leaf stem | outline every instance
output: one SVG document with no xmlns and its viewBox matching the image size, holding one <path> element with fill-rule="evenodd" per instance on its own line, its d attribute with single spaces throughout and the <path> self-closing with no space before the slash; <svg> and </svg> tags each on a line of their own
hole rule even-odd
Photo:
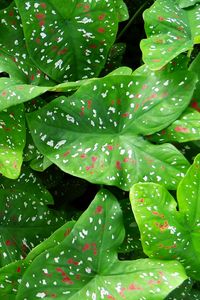
<svg viewBox="0 0 200 300">
<path fill-rule="evenodd" d="M 133 22 L 141 12 L 147 4 L 150 1 L 148 0 L 144 2 L 135 13 L 132 17 L 127 24 L 119 34 L 116 40 L 118 41 L 124 34 L 126 32 Z"/>
</svg>

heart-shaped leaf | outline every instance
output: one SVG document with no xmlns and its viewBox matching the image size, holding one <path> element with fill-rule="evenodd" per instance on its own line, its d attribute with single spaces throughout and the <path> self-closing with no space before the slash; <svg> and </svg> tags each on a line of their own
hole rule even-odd
<svg viewBox="0 0 200 300">
<path fill-rule="evenodd" d="M 7 177 L 11 179 L 15 179 L 19 176 L 23 159 L 22 157 L 23 153 L 23 149 L 25 145 L 25 140 L 26 134 L 24 109 L 23 105 L 19 105 L 0 112 L 0 169 L 0 173 Z"/>
<path fill-rule="evenodd" d="M 139 227 L 144 251 L 149 257 L 153 258 L 172 259 L 176 258 L 182 262 L 188 274 L 194 279 L 199 280 L 200 278 L 200 233 L 199 229 L 200 225 L 199 192 L 200 174 L 200 154 L 195 159 L 194 163 L 188 171 L 186 175 L 179 184 L 177 194 L 179 211 L 177 211 L 177 204 L 175 200 L 163 186 L 152 183 L 141 183 L 135 184 L 131 190 L 131 202 L 135 217 Z"/>
<path fill-rule="evenodd" d="M 179 143 L 197 140 L 200 140 L 200 113 L 197 111 L 193 109 L 189 108 L 187 108 L 181 116 L 168 127 L 157 133 L 149 137 L 151 141 L 164 143 L 162 142 L 181 142 Z"/>
<path fill-rule="evenodd" d="M 141 41 L 141 47 L 143 54 L 143 60 L 151 69 L 156 70 L 160 69 L 179 54 L 192 49 L 194 44 L 200 43 L 200 24 L 199 20 L 200 12 L 200 5 L 198 4 L 186 10 L 181 8 L 175 0 L 157 0 L 152 6 L 144 12 L 145 28 L 147 36 L 147 39 Z"/>
<path fill-rule="evenodd" d="M 182 8 L 186 8 L 194 5 L 198 3 L 200 3 L 200 1 L 198 0 L 179 0 L 179 6 Z"/>
<path fill-rule="evenodd" d="M 24 0 L 15 0 L 17 5 L 22 19 L 23 28 L 27 45 L 28 51 L 35 64 L 40 68 L 54 80 L 60 82 L 64 80 L 71 81 L 92 77 L 96 77 L 102 69 L 106 60 L 108 52 L 115 40 L 118 27 L 118 20 L 117 15 L 121 6 L 122 1 L 109 1 L 105 0 L 97 1 L 91 1 L 88 3 L 70 0 L 65 0 L 61 2 L 59 0 L 43 1 L 40 0 L 35 3 L 31 3 Z"/>
<path fill-rule="evenodd" d="M 17 300 L 28 299 L 30 300 L 39 298 L 50 299 L 53 297 L 60 299 L 77 299 L 77 297 L 81 297 L 86 300 L 93 299 L 114 299 L 125 298 L 129 300 L 137 299 L 142 296 L 148 299 L 164 299 L 167 294 L 181 284 L 186 278 L 183 267 L 178 262 L 144 259 L 123 262 L 118 260 L 117 255 L 117 250 L 124 237 L 124 230 L 122 220 L 122 213 L 119 205 L 115 197 L 107 191 L 101 190 L 97 195 L 89 207 L 82 215 L 76 223 L 68 237 L 61 242 L 60 245 L 50 249 L 38 256 L 29 267 L 23 277 L 17 296 Z"/>
<path fill-rule="evenodd" d="M 52 85 L 53 81 L 49 80 L 49 79 L 45 74 L 41 72 L 40 68 L 36 67 L 33 62 L 30 58 L 27 50 L 22 27 L 21 19 L 17 8 L 13 0 L 10 6 L 5 9 L 0 11 L 0 48 L 0 72 L 7 72 L 13 80 L 18 81 L 25 83 L 32 83 L 36 85 L 40 84 L 47 85 Z"/>
<path fill-rule="evenodd" d="M 65 218 L 61 212 L 59 214 L 48 208 L 48 204 L 53 204 L 53 199 L 49 192 L 43 187 L 32 172 L 28 170 L 23 170 L 19 178 L 15 181 L 1 178 L 0 185 L 1 210 L 0 213 L 0 226 L 1 230 L 0 239 L 0 265 L 5 265 L 18 259 L 24 258 L 31 249 L 51 234 L 57 228 L 64 223 Z"/>
<path fill-rule="evenodd" d="M 188 104 L 191 98 L 196 80 L 194 74 L 185 71 L 169 74 L 164 74 L 144 76 L 111 76 L 100 79 L 83 86 L 74 94 L 68 98 L 61 96 L 38 111 L 27 115 L 28 122 L 34 142 L 41 153 L 67 173 L 83 178 L 94 183 L 104 183 L 108 185 L 115 185 L 125 190 L 129 190 L 133 183 L 146 180 L 160 181 L 168 187 L 174 189 L 188 167 L 188 163 L 182 155 L 170 144 L 162 145 L 152 145 L 141 136 L 156 132 L 165 127 L 178 117 Z"/>
</svg>

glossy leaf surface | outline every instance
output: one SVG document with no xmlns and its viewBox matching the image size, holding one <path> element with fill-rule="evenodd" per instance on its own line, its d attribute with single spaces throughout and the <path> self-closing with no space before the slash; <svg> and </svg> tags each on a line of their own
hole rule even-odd
<svg viewBox="0 0 200 300">
<path fill-rule="evenodd" d="M 88 3 L 70 0 L 65 0 L 61 2 L 57 0 L 45 1 L 39 1 L 36 3 L 31 3 L 24 0 L 16 0 L 16 1 L 22 20 L 23 27 L 29 53 L 34 62 L 38 66 L 53 79 L 58 82 L 66 81 L 72 81 L 92 77 L 96 77 L 102 69 L 105 63 L 108 52 L 115 40 L 118 27 L 118 13 L 122 3 L 124 5 L 123 1 L 109 1 L 104 0 L 98 1 L 91 1 Z"/>
<path fill-rule="evenodd" d="M 126 297 L 127 300 L 139 299 L 142 297 L 152 299 L 162 299 L 172 290 L 183 282 L 186 278 L 183 267 L 178 262 L 172 261 L 167 262 L 158 260 L 142 259 L 134 261 L 119 261 L 117 257 L 117 248 L 122 243 L 124 236 L 124 230 L 122 222 L 122 213 L 119 204 L 113 195 L 103 189 L 97 195 L 89 207 L 82 215 L 76 223 L 68 237 L 58 246 L 50 249 L 36 258 L 27 270 L 23 277 L 17 296 L 17 300 L 23 300 L 27 298 L 30 300 L 39 298 L 50 299 L 53 297 L 60 299 L 77 299 L 77 297 L 81 297 L 86 300 L 93 299 L 99 299 L 103 297 L 106 299 L 118 299 Z"/>
<path fill-rule="evenodd" d="M 151 69 L 156 70 L 160 69 L 174 58 L 179 55 L 179 54 L 192 49 L 194 44 L 200 43 L 200 24 L 199 20 L 200 14 L 200 5 L 198 4 L 186 10 L 181 8 L 175 0 L 157 0 L 150 8 L 145 11 L 144 16 L 147 39 L 141 41 L 141 47 L 143 54 L 143 60 Z"/>
<path fill-rule="evenodd" d="M 144 251 L 149 257 L 154 258 L 172 259 L 176 258 L 183 263 L 188 274 L 194 279 L 199 280 L 200 276 L 200 244 L 199 246 L 200 236 L 199 230 L 200 222 L 199 198 L 200 166 L 200 154 L 195 159 L 194 163 L 188 171 L 186 175 L 179 184 L 177 194 L 179 212 L 177 209 L 177 204 L 175 200 L 163 186 L 152 183 L 141 183 L 135 184 L 131 190 L 131 200 L 133 211 L 141 233 L 141 237 Z"/>
<path fill-rule="evenodd" d="M 102 183 L 110 185 L 115 185 L 125 190 L 129 190 L 133 183 L 145 180 L 160 181 L 173 190 L 188 167 L 188 163 L 182 155 L 170 144 L 162 145 L 154 145 L 145 140 L 142 136 L 156 132 L 168 125 L 179 116 L 189 103 L 195 81 L 195 76 L 185 71 L 171 74 L 155 76 L 111 76 L 94 81 L 87 85 L 82 86 L 77 92 L 68 98 L 61 96 L 38 111 L 27 115 L 29 125 L 35 144 L 42 154 L 66 172 L 88 180 L 94 183 Z"/>
</svg>

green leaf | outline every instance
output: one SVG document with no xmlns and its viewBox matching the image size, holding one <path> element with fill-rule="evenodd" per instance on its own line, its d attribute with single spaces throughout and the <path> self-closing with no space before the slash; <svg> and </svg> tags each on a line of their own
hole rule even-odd
<svg viewBox="0 0 200 300">
<path fill-rule="evenodd" d="M 134 182 L 151 180 L 156 182 L 161 180 L 169 188 L 174 189 L 188 167 L 188 163 L 182 155 L 170 144 L 162 145 L 154 145 L 145 140 L 143 136 L 156 132 L 165 127 L 178 117 L 188 104 L 191 98 L 195 83 L 194 74 L 183 71 L 175 73 L 144 76 L 111 76 L 100 79 L 80 87 L 78 91 L 68 98 L 61 96 L 38 111 L 27 115 L 28 124 L 35 144 L 42 154 L 64 171 L 73 175 L 84 178 L 90 182 L 117 186 L 128 191 Z"/>
<path fill-rule="evenodd" d="M 110 1 L 104 0 L 86 3 L 79 2 L 71 0 L 65 0 L 61 2 L 57 0 L 45 1 L 46 2 L 39 1 L 36 3 L 31 3 L 24 0 L 15 0 L 17 5 L 22 19 L 23 28 L 29 54 L 36 65 L 40 68 L 53 79 L 58 82 L 67 81 L 73 81 L 90 77 L 97 77 L 105 64 L 108 52 L 115 40 L 118 27 L 118 17 L 119 7 L 116 8 L 116 4 L 122 3 L 122 1 Z"/>
<path fill-rule="evenodd" d="M 1 299 L 7 300 L 16 299 L 17 291 L 23 275 L 27 268 L 36 257 L 44 251 L 53 247 L 59 244 L 62 240 L 68 236 L 72 229 L 76 221 L 70 221 L 65 224 L 60 228 L 55 231 L 51 236 L 30 251 L 26 258 L 22 260 L 14 262 L 0 269 L 0 295 Z"/>
<path fill-rule="evenodd" d="M 191 106 L 197 110 L 198 111 L 200 111 L 200 52 L 193 61 L 190 66 L 190 70 L 196 73 L 198 77 L 198 82 L 197 82 L 195 90 L 193 96 L 191 104 Z"/>
<path fill-rule="evenodd" d="M 139 183 L 134 185 L 130 194 L 133 211 L 141 233 L 141 237 L 144 251 L 149 257 L 153 258 L 172 259 L 177 258 L 185 267 L 187 274 L 198 281 L 200 278 L 200 249 L 199 245 L 200 237 L 200 230 L 199 232 L 200 220 L 199 198 L 200 192 L 199 188 L 200 176 L 200 155 L 198 155 L 193 164 L 178 186 L 177 195 L 178 205 L 179 211 L 177 211 L 177 204 L 175 200 L 163 186 L 152 183 Z"/>
<path fill-rule="evenodd" d="M 167 262 L 158 260 L 142 259 L 134 261 L 119 261 L 117 257 L 117 250 L 124 237 L 124 230 L 122 222 L 122 213 L 119 205 L 115 197 L 105 190 L 101 190 L 97 195 L 88 208 L 77 221 L 68 237 L 61 242 L 60 245 L 50 249 L 38 256 L 29 267 L 23 277 L 17 296 L 17 300 L 26 299 L 30 300 L 40 298 L 50 299 L 53 297 L 60 299 L 77 299 L 77 297 L 81 297 L 86 300 L 93 299 L 99 299 L 103 297 L 107 299 L 117 299 L 125 297 L 128 300 L 138 299 L 141 295 L 145 298 L 150 299 L 164 299 L 167 294 L 181 284 L 186 278 L 183 267 L 178 262 L 170 261 Z"/>
<path fill-rule="evenodd" d="M 23 105 L 17 105 L 19 106 L 12 107 L 4 111 L 0 111 L 0 137 L 1 135 L 0 144 L 0 173 L 6 177 L 13 179 L 17 178 L 20 174 L 21 167 L 23 159 L 22 157 L 23 153 L 23 149 L 25 145 L 25 140 L 26 134 L 24 109 Z"/>
<path fill-rule="evenodd" d="M 64 223 L 65 219 L 61 211 L 58 215 L 55 211 L 48 208 L 48 204 L 53 204 L 53 199 L 51 195 L 40 183 L 32 171 L 27 170 L 23 170 L 18 180 L 15 181 L 1 178 L 0 185 L 1 210 L 0 213 L 0 226 L 1 230 L 0 239 L 0 265 L 5 265 L 13 261 L 24 258 L 31 249 L 50 235 L 55 230 Z"/>
<path fill-rule="evenodd" d="M 53 83 L 45 74 L 41 72 L 40 67 L 38 68 L 36 67 L 28 54 L 25 41 L 22 27 L 21 20 L 18 10 L 15 5 L 14 0 L 10 6 L 5 9 L 0 11 L 0 18 L 1 22 L 0 33 L 0 72 L 7 72 L 14 81 L 19 81 L 25 83 L 32 83 L 36 85 L 41 84 L 46 85 L 50 85 Z"/>
<path fill-rule="evenodd" d="M 158 142 L 162 143 L 167 142 L 181 142 L 179 143 L 197 140 L 200 140 L 200 113 L 197 111 L 193 109 L 189 108 L 187 108 L 181 116 L 168 127 L 157 133 L 149 137 L 150 140 L 154 142 Z"/>
<path fill-rule="evenodd" d="M 6 300 L 15 300 L 17 295 L 18 287 L 21 281 L 22 276 L 24 273 L 28 265 L 27 261 L 22 260 L 21 261 L 17 261 L 9 264 L 0 269 L 0 295 L 1 299 Z"/>
<path fill-rule="evenodd" d="M 179 6 L 182 8 L 186 8 L 194 5 L 198 3 L 200 3 L 200 1 L 198 0 L 179 0 Z"/>
<path fill-rule="evenodd" d="M 200 26 L 199 21 L 200 7 L 198 4 L 186 10 L 180 8 L 177 2 L 173 0 L 157 0 L 151 7 L 144 12 L 145 28 L 147 36 L 147 39 L 141 41 L 141 47 L 143 54 L 143 60 L 151 69 L 156 70 L 160 69 L 179 54 L 192 49 L 194 44 L 198 44 L 200 41 Z"/>
<path fill-rule="evenodd" d="M 125 21 L 129 19 L 129 14 L 126 4 L 125 5 L 124 1 L 120 0 L 113 0 L 117 13 L 118 18 L 119 22 Z"/>
</svg>

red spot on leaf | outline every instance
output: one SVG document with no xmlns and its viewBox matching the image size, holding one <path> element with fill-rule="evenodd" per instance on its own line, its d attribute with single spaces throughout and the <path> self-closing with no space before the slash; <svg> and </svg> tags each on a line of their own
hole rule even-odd
<svg viewBox="0 0 200 300">
<path fill-rule="evenodd" d="M 65 238 L 66 237 L 70 234 L 71 230 L 71 228 L 67 228 L 64 234 Z"/>
<path fill-rule="evenodd" d="M 58 55 L 62 55 L 66 53 L 68 50 L 68 48 L 65 48 L 63 49 L 59 51 L 58 50 Z"/>
<path fill-rule="evenodd" d="M 46 15 L 42 13 L 38 13 L 34 16 L 38 19 L 42 19 L 46 18 Z"/>
<path fill-rule="evenodd" d="M 88 46 L 92 49 L 96 49 L 97 47 L 97 45 L 95 44 L 91 44 Z"/>
<path fill-rule="evenodd" d="M 103 210 L 103 207 L 101 206 L 97 206 L 96 210 L 95 211 L 96 214 L 102 214 Z"/>
<path fill-rule="evenodd" d="M 17 269 L 17 273 L 20 273 L 21 272 L 21 268 L 19 266 Z"/>
<path fill-rule="evenodd" d="M 103 14 L 99 15 L 98 19 L 100 20 L 104 20 L 104 19 L 106 15 L 104 12 Z"/>
<path fill-rule="evenodd" d="M 121 164 L 120 161 L 117 161 L 116 163 L 116 167 L 118 170 L 122 170 Z"/>
<path fill-rule="evenodd" d="M 5 244 L 7 245 L 5 246 L 11 246 L 11 244 L 12 244 L 10 240 L 6 240 Z"/>
<path fill-rule="evenodd" d="M 51 47 L 52 52 L 54 52 L 58 50 L 58 46 L 55 46 L 55 45 Z"/>
<path fill-rule="evenodd" d="M 166 19 L 164 17 L 160 16 L 158 18 L 159 21 L 164 21 Z"/>
<path fill-rule="evenodd" d="M 92 101 L 93 100 L 89 100 L 88 99 L 87 104 L 88 109 L 91 109 Z"/>
<path fill-rule="evenodd" d="M 40 28 L 41 27 L 45 25 L 45 20 L 41 20 L 39 23 Z"/>
<path fill-rule="evenodd" d="M 85 158 L 87 157 L 86 154 L 85 155 L 84 153 L 79 156 L 84 159 Z"/>
<path fill-rule="evenodd" d="M 35 78 L 35 76 L 33 75 L 31 75 L 30 79 L 33 81 Z"/>
<path fill-rule="evenodd" d="M 0 94 L 4 97 L 8 96 L 7 95 L 7 91 L 4 91 Z"/>
<path fill-rule="evenodd" d="M 70 150 L 66 151 L 63 155 L 63 157 L 65 157 L 69 155 L 70 154 Z"/>
<path fill-rule="evenodd" d="M 46 3 L 41 3 L 40 5 L 44 10 L 47 6 Z"/>
<path fill-rule="evenodd" d="M 191 103 L 191 107 L 192 107 L 198 111 L 200 112 L 200 110 L 199 103 L 196 101 L 195 101 Z"/>
<path fill-rule="evenodd" d="M 56 298 L 57 296 L 57 294 L 51 294 L 51 298 Z"/>
<path fill-rule="evenodd" d="M 151 61 L 157 63 L 161 61 L 161 59 L 154 59 Z"/>
<path fill-rule="evenodd" d="M 88 251 L 90 248 L 90 244 L 85 244 L 83 248 L 82 247 L 82 252 Z"/>
<path fill-rule="evenodd" d="M 112 145 L 109 145 L 107 146 L 108 150 L 112 151 L 114 148 Z"/>
<path fill-rule="evenodd" d="M 138 110 L 140 105 L 137 103 L 136 104 L 134 109 L 134 113 L 135 112 Z"/>
<path fill-rule="evenodd" d="M 84 5 L 83 13 L 84 12 L 88 12 L 90 9 L 90 5 Z"/>
<path fill-rule="evenodd" d="M 9 12 L 9 16 L 13 17 L 14 15 L 14 11 L 12 10 Z"/>
<path fill-rule="evenodd" d="M 114 300 L 116 300 L 116 298 L 111 295 L 107 295 L 107 299 Z"/>
<path fill-rule="evenodd" d="M 96 162 L 98 158 L 99 157 L 93 156 L 92 156 L 92 162 Z"/>
<path fill-rule="evenodd" d="M 143 288 L 139 286 L 137 286 L 133 283 L 129 285 L 128 290 L 142 290 Z"/>
<path fill-rule="evenodd" d="M 40 44 L 41 41 L 40 38 L 36 38 L 36 40 L 35 40 L 37 44 Z"/>
<path fill-rule="evenodd" d="M 105 33 L 105 28 L 101 27 L 99 29 L 98 27 L 98 32 L 101 33 Z"/>
<path fill-rule="evenodd" d="M 125 113 L 124 114 L 123 112 L 122 117 L 128 117 L 129 115 L 129 113 L 127 112 Z"/>
<path fill-rule="evenodd" d="M 189 129 L 181 126 L 177 126 L 177 128 L 176 126 L 174 130 L 177 132 L 185 133 L 189 133 L 190 132 Z"/>
</svg>

